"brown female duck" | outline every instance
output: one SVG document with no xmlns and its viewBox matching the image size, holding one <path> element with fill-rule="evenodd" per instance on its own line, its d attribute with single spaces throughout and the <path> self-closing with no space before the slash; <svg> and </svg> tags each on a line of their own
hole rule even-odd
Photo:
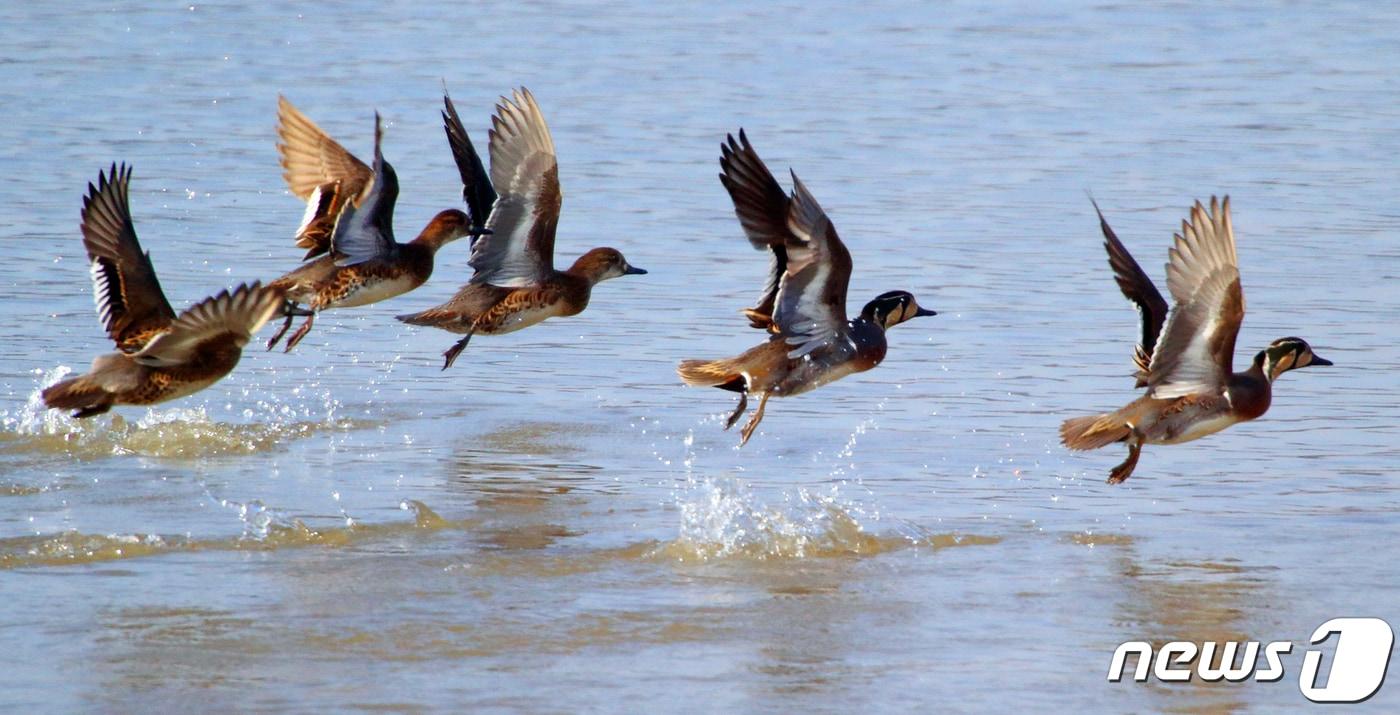
<svg viewBox="0 0 1400 715">
<path fill-rule="evenodd" d="M 367 305 L 411 291 L 426 282 L 433 271 L 435 253 L 446 243 L 471 234 L 471 219 L 460 210 L 450 209 L 438 213 L 412 242 L 401 244 L 395 241 L 392 222 L 398 191 L 396 174 L 381 153 L 382 130 L 378 114 L 375 118 L 374 164 L 372 169 L 353 156 L 284 98 L 279 98 L 279 151 L 285 179 L 293 194 L 307 202 L 307 211 L 296 235 L 297 246 L 307 249 L 303 265 L 269 284 L 286 291 L 289 301 L 283 326 L 268 342 L 268 350 L 275 346 L 290 326 L 298 304 L 306 304 L 312 311 L 303 324 L 288 338 L 285 350 L 290 351 L 311 329 L 316 313 L 324 309 Z"/>
<path fill-rule="evenodd" d="M 119 351 L 95 358 L 88 373 L 56 383 L 41 393 L 48 408 L 74 410 L 73 417 L 81 418 L 104 413 L 116 404 L 149 405 L 186 396 L 208 387 L 229 373 L 238 363 L 243 347 L 257 330 L 281 308 L 285 299 L 281 289 L 246 284 L 203 300 L 177 316 L 163 294 L 148 254 L 141 251 L 129 210 L 130 168 L 113 165 L 110 176 L 100 173 L 97 187 L 90 184 L 83 204 L 81 231 L 90 263 L 98 315 Z"/>
<path fill-rule="evenodd" d="M 1168 254 L 1168 287 L 1175 302 L 1170 314 L 1160 293 L 1099 214 L 1109 259 L 1122 293 L 1138 306 L 1144 330 L 1135 352 L 1138 387 L 1148 387 L 1146 394 L 1115 412 L 1066 420 L 1061 427 L 1062 442 L 1072 450 L 1093 450 L 1115 442 L 1127 442 L 1129 457 L 1112 470 L 1107 482 L 1114 485 L 1127 479 L 1136 468 L 1143 444 L 1175 444 L 1202 438 L 1235 424 L 1263 416 L 1270 406 L 1273 380 L 1290 369 L 1333 364 L 1315 355 L 1307 342 L 1295 336 L 1278 339 L 1257 354 L 1248 370 L 1236 374 L 1232 367 L 1235 342 L 1245 311 L 1228 198 L 1219 204 L 1213 196 L 1208 210 L 1197 201 Z"/>
<path fill-rule="evenodd" d="M 405 323 L 430 326 L 466 335 L 444 353 L 444 370 L 450 367 L 474 334 L 502 334 L 519 330 L 553 317 L 577 315 L 587 307 L 593 285 L 618 276 L 647 273 L 628 264 L 620 252 L 612 248 L 595 248 L 584 254 L 566 271 L 555 270 L 553 263 L 555 237 L 562 201 L 554 143 L 539 107 L 530 92 L 523 87 L 498 103 L 489 135 L 490 177 L 486 176 L 449 99 L 444 117 L 446 129 L 468 196 L 493 196 L 500 191 L 484 227 L 485 234 L 475 241 L 469 263 L 476 272 L 449 302 L 417 313 L 398 316 Z"/>
<path fill-rule="evenodd" d="M 876 367 L 887 354 L 886 329 L 912 318 L 937 314 L 920 307 L 912 294 L 901 290 L 884 293 L 866 305 L 857 319 L 847 320 L 845 303 L 853 261 L 822 208 L 794 173 L 792 196 L 786 195 L 741 131 L 737 143 L 731 134 L 722 149 L 720 179 L 732 198 L 741 225 L 754 248 L 771 250 L 770 276 L 757 305 L 744 311 L 752 326 L 772 333 L 771 339 L 735 357 L 717 360 L 684 360 L 677 369 L 681 379 L 691 386 L 711 386 L 740 393 L 740 402 L 725 424 L 728 430 L 746 410 L 748 393 L 760 394 L 760 404 L 741 431 L 741 446 L 748 441 L 762 419 L 769 396 L 796 396 L 842 377 Z"/>
</svg>

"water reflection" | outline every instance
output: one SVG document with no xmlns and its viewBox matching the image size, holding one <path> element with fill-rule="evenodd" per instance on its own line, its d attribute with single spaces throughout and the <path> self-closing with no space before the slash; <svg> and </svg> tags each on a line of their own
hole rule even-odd
<svg viewBox="0 0 1400 715">
<path fill-rule="evenodd" d="M 452 458 L 454 484 L 467 492 L 500 493 L 508 494 L 530 492 L 569 491 L 595 479 L 602 468 L 598 465 L 567 461 L 567 457 L 581 455 L 586 451 L 580 444 L 598 430 L 592 425 L 549 422 L 522 422 L 501 426 L 454 446 Z"/>
<path fill-rule="evenodd" d="M 451 483 L 458 492 L 469 496 L 483 524 L 473 535 L 482 548 L 505 551 L 542 550 L 561 540 L 585 535 L 583 528 L 565 525 L 577 521 L 577 512 L 589 510 L 589 501 L 605 490 L 595 484 L 602 467 L 564 461 L 565 457 L 584 452 L 575 442 L 588 438 L 591 431 L 587 426 L 554 422 L 524 422 L 502 426 L 453 449 Z"/>
<path fill-rule="evenodd" d="M 1171 641 L 1224 643 L 1271 639 L 1265 634 L 1250 632 L 1258 605 L 1268 605 L 1268 596 L 1278 589 L 1267 568 L 1248 566 L 1234 558 L 1215 561 L 1140 559 L 1135 537 L 1120 535 L 1099 542 L 1115 550 L 1114 570 L 1124 595 L 1115 603 L 1113 632 L 1124 636 L 1124 640 L 1144 640 L 1157 649 Z M 1196 676 L 1186 682 L 1164 683 L 1152 677 L 1145 683 L 1132 682 L 1129 675 L 1118 687 L 1147 689 L 1160 700 L 1164 712 L 1231 713 L 1246 709 L 1245 691 L 1252 686 L 1248 683 L 1207 682 Z M 1194 670 L 1200 654 L 1189 663 Z M 1112 649 L 1105 649 L 1105 664 Z"/>
<path fill-rule="evenodd" d="M 860 668 L 849 659 L 852 651 L 862 648 L 866 634 L 860 626 L 871 606 L 869 594 L 862 594 L 861 560 L 853 558 L 828 559 L 819 564 L 770 564 L 746 569 L 745 579 L 761 590 L 745 617 L 753 629 L 754 658 L 748 669 L 758 676 L 748 688 L 756 699 L 798 695 L 843 701 L 866 684 L 859 676 Z"/>
</svg>

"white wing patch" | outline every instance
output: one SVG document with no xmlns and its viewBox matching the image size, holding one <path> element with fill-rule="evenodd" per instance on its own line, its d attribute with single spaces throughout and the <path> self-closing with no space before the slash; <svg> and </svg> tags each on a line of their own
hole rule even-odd
<svg viewBox="0 0 1400 715">
<path fill-rule="evenodd" d="M 1213 320 L 1192 338 L 1187 345 L 1182 348 L 1180 361 L 1167 380 L 1151 390 L 1151 397 L 1162 399 L 1176 398 L 1191 394 L 1208 393 L 1216 388 L 1218 369 L 1208 348 L 1212 336 L 1219 326 L 1221 321 Z"/>
<path fill-rule="evenodd" d="M 558 203 L 562 201 L 562 191 L 558 185 L 557 162 L 554 145 L 546 123 L 532 95 L 523 88 L 498 103 L 489 140 L 491 181 L 499 195 L 485 224 L 491 232 L 476 241 L 469 263 L 475 270 L 471 283 L 518 288 L 536 283 L 553 271 L 553 225 L 536 226 L 542 219 L 551 223 L 557 221 Z"/>
<path fill-rule="evenodd" d="M 94 301 L 97 314 L 101 323 L 104 327 L 109 326 L 112 316 L 112 308 L 110 304 L 111 291 L 114 287 L 110 285 L 107 274 L 100 260 L 93 260 L 90 264 L 90 274 L 94 287 Z"/>
<path fill-rule="evenodd" d="M 803 357 L 824 346 L 831 345 L 848 331 L 844 307 L 845 282 L 849 280 L 849 258 L 830 221 L 816 200 L 794 173 L 787 227 L 798 243 L 789 243 L 787 270 L 781 281 L 773 318 L 785 334 L 787 343 L 796 347 L 788 353 L 791 358 Z"/>
<path fill-rule="evenodd" d="M 319 184 L 307 198 L 305 211 L 303 217 L 295 235 L 299 237 L 313 221 L 317 216 L 319 211 L 322 198 L 322 188 Z"/>
<path fill-rule="evenodd" d="M 535 202 L 528 196 L 502 194 L 495 203 L 485 227 L 492 232 L 476 242 L 471 260 L 472 265 L 479 266 L 472 282 L 517 288 L 532 285 L 539 280 L 543 271 L 539 261 L 532 256 L 528 245 L 531 232 L 535 224 Z"/>
<path fill-rule="evenodd" d="M 1175 305 L 1164 327 L 1153 355 L 1150 369 L 1151 397 L 1166 399 L 1201 393 L 1213 393 L 1228 381 L 1229 366 L 1220 364 L 1211 350 L 1212 345 L 1220 345 L 1224 331 L 1238 330 L 1238 325 L 1225 318 L 1222 311 L 1233 287 L 1238 285 L 1238 272 L 1232 265 L 1220 269 L 1201 284 L 1189 301 Z"/>
<path fill-rule="evenodd" d="M 822 330 L 830 327 L 830 317 L 821 300 L 830 272 L 830 266 L 824 262 L 815 267 L 812 277 L 807 282 L 788 321 L 787 329 L 790 333 L 785 340 L 788 344 L 796 347 L 788 353 L 789 358 L 797 358 L 807 355 L 838 336 L 839 332 L 833 329 Z"/>
</svg>

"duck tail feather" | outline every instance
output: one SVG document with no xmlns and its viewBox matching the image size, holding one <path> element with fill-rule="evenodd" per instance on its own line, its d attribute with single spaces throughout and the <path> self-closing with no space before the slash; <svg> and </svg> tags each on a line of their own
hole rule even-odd
<svg viewBox="0 0 1400 715">
<path fill-rule="evenodd" d="M 1113 443 L 1127 439 L 1131 431 L 1125 422 L 1111 413 L 1075 418 L 1065 420 L 1060 427 L 1061 442 L 1068 448 L 1074 450 L 1091 450 L 1100 448 Z"/>
<path fill-rule="evenodd" d="M 676 372 L 687 385 L 700 387 L 720 387 L 738 380 L 742 381 L 743 377 L 738 367 L 732 359 L 721 359 L 719 360 L 685 360 L 680 363 Z"/>
</svg>

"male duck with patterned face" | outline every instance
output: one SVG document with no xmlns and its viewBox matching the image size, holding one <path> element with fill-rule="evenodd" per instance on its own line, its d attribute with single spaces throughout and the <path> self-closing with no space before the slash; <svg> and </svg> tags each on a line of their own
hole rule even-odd
<svg viewBox="0 0 1400 715">
<path fill-rule="evenodd" d="M 846 295 L 852 267 L 851 257 L 822 208 L 794 173 L 792 196 L 785 193 L 749 143 L 742 129 L 737 142 L 732 135 L 722 147 L 720 180 L 731 195 L 738 218 L 753 247 L 771 251 L 771 272 L 757 306 L 743 311 L 752 326 L 770 332 L 770 339 L 738 356 L 719 360 L 685 360 L 677 367 L 681 379 L 691 386 L 711 386 L 740 393 L 740 402 L 725 426 L 731 428 L 746 409 L 748 393 L 759 393 L 761 403 L 741 431 L 741 446 L 748 441 L 762 419 L 768 397 L 798 395 L 851 374 L 872 369 L 884 359 L 887 349 L 886 330 L 911 318 L 937 314 L 920 307 L 911 293 L 890 290 L 869 302 L 854 321 L 846 318 Z"/>
<path fill-rule="evenodd" d="M 1280 338 L 1258 353 L 1249 369 L 1238 374 L 1231 368 L 1235 344 L 1245 311 L 1230 214 L 1229 197 L 1219 204 L 1213 196 L 1208 210 L 1197 201 L 1169 253 L 1168 286 L 1175 303 L 1169 315 L 1162 295 L 1099 214 L 1110 263 L 1121 291 L 1139 307 L 1143 332 L 1135 353 L 1138 387 L 1148 387 L 1147 394 L 1112 413 L 1066 420 L 1061 427 L 1062 442 L 1072 450 L 1093 450 L 1115 442 L 1127 442 L 1129 458 L 1113 469 L 1107 482 L 1114 485 L 1129 478 L 1137 464 L 1143 444 L 1174 444 L 1194 440 L 1263 415 L 1270 407 L 1273 381 L 1288 370 L 1333 364 L 1314 354 L 1307 342 L 1297 337 Z"/>
</svg>

